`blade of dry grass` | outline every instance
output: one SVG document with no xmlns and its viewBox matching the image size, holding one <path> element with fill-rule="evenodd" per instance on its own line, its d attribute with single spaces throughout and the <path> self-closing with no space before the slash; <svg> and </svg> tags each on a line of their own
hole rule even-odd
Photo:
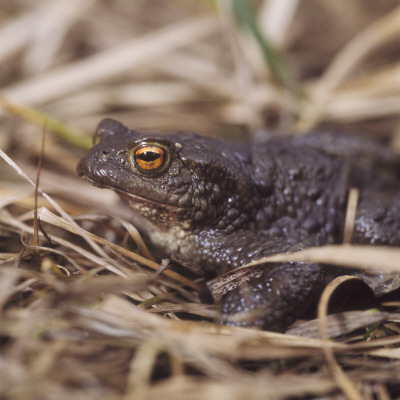
<svg viewBox="0 0 400 400">
<path fill-rule="evenodd" d="M 77 229 L 75 225 L 66 220 L 59 217 L 44 208 L 40 210 L 39 216 L 42 221 L 52 224 L 76 234 L 80 234 L 84 233 L 85 236 L 96 242 L 108 247 L 121 254 L 157 271 L 160 267 L 159 264 L 140 255 L 132 252 L 105 239 L 99 237 L 91 233 L 80 228 Z M 204 288 L 192 281 L 173 271 L 167 270 L 162 273 L 200 292 L 204 292 Z"/>
<path fill-rule="evenodd" d="M 251 4 L 243 0 L 231 0 L 232 8 L 238 21 L 243 27 L 247 28 L 257 43 L 274 80 L 279 84 L 290 88 L 291 83 L 289 79 L 288 66 L 282 55 L 263 34 L 256 19 L 254 11 L 252 8 Z"/>
<path fill-rule="evenodd" d="M 275 46 L 282 47 L 289 29 L 292 23 L 293 18 L 299 3 L 299 0 L 264 0 L 260 8 L 259 17 L 260 26 L 265 35 Z"/>
<path fill-rule="evenodd" d="M 400 95 L 385 96 L 368 98 L 362 98 L 360 93 L 355 97 L 339 96 L 333 98 L 329 105 L 327 106 L 325 118 L 328 120 L 353 121 L 361 120 L 365 118 L 377 118 L 394 116 L 395 117 L 400 114 Z"/>
<path fill-rule="evenodd" d="M 373 350 L 367 353 L 369 355 L 375 357 L 381 357 L 389 359 L 400 359 L 400 349 L 396 348 L 391 348 L 389 349 L 381 349 Z"/>
<path fill-rule="evenodd" d="M 66 2 L 59 1 L 47 3 L 45 7 L 39 9 L 42 13 L 39 19 L 35 18 L 35 24 L 25 25 L 24 31 L 28 34 L 29 46 L 24 56 L 23 66 L 31 73 L 38 73 L 45 70 L 54 62 L 54 58 L 60 50 L 62 45 L 70 31 L 72 26 L 79 18 L 90 10 L 97 0 L 87 0 L 83 2 L 79 0 L 70 0 Z M 45 46 L 42 45 L 45 41 Z"/>
<path fill-rule="evenodd" d="M 387 15 L 379 19 L 357 35 L 338 53 L 324 74 L 316 83 L 310 94 L 310 106 L 303 112 L 298 124 L 301 130 L 305 130 L 315 125 L 325 112 L 325 105 L 332 92 L 338 87 L 361 62 L 365 57 L 381 45 L 394 39 L 400 34 L 400 7 L 397 7 Z"/>
<path fill-rule="evenodd" d="M 48 129 L 66 142 L 78 147 L 85 149 L 89 149 L 92 145 L 92 140 L 82 132 L 77 131 L 64 124 L 56 119 L 49 116 L 39 111 L 10 102 L 5 97 L 0 94 L 0 104 L 4 110 L 6 110 L 26 120 L 34 123 L 38 126 Z"/>
<path fill-rule="evenodd" d="M 216 31 L 217 26 L 215 18 L 205 17 L 200 17 L 167 26 L 121 45 L 72 64 L 47 73 L 42 76 L 35 77 L 24 82 L 20 82 L 9 87 L 3 89 L 3 96 L 13 101 L 33 105 L 41 104 L 51 101 L 89 86 L 121 75 L 144 63 L 148 63 L 165 55 L 181 47 L 190 45 L 211 35 Z"/>
<path fill-rule="evenodd" d="M 346 213 L 345 220 L 345 224 L 343 238 L 343 244 L 349 244 L 351 243 L 354 230 L 354 226 L 356 217 L 358 201 L 359 197 L 359 190 L 355 188 L 351 188 L 349 192 Z"/>
<path fill-rule="evenodd" d="M 148 394 L 150 387 L 150 381 L 153 368 L 155 364 L 157 355 L 165 349 L 158 342 L 151 339 L 144 340 L 138 349 L 130 365 L 130 371 L 128 377 L 127 389 L 123 399 L 127 400 L 131 399 L 144 400 L 148 398 Z"/>
<path fill-rule="evenodd" d="M 313 262 L 333 265 L 370 271 L 400 272 L 400 248 L 380 246 L 360 245 L 329 245 L 325 246 L 309 248 L 294 253 L 269 256 L 248 264 L 240 268 L 246 268 L 266 263 L 283 262 Z"/>
<path fill-rule="evenodd" d="M 399 318 L 400 314 L 380 312 L 376 310 L 369 310 L 365 311 L 351 311 L 338 314 L 334 314 L 327 316 L 325 326 L 326 326 L 329 338 L 333 338 L 347 335 L 349 333 L 362 328 L 371 326 L 375 324 Z M 298 323 L 288 329 L 287 333 L 293 335 L 303 336 L 316 338 L 320 338 L 319 319 L 314 319 L 314 320 Z"/>
<path fill-rule="evenodd" d="M 362 400 L 363 398 L 357 387 L 355 382 L 351 381 L 340 366 L 336 360 L 334 354 L 332 347 L 328 344 L 329 340 L 327 324 L 328 303 L 333 293 L 343 282 L 360 278 L 353 276 L 342 276 L 335 279 L 327 285 L 322 294 L 318 306 L 319 328 L 323 346 L 322 347 L 329 367 L 333 375 L 339 386 L 348 399 L 353 400 Z"/>
<path fill-rule="evenodd" d="M 49 195 L 39 188 L 37 188 L 38 192 L 47 200 L 62 217 L 66 221 L 83 237 L 96 253 L 100 255 L 102 258 L 110 260 L 104 251 L 92 240 L 90 238 L 82 228 L 61 208 L 59 204 L 52 199 Z M 35 183 L 31 180 L 27 174 L 9 157 L 0 149 L 0 157 L 10 166 L 31 185 L 34 187 L 36 187 Z"/>
<path fill-rule="evenodd" d="M 0 30 L 0 42 L 3 44 L 0 48 L 0 62 L 4 63 L 8 57 L 21 50 L 29 41 L 31 33 L 29 30 L 25 29 L 25 27 L 34 25 L 41 17 L 47 6 L 45 3 L 43 6 L 33 10 L 22 14 L 17 17 L 12 19 L 6 24 L 4 24 Z"/>
</svg>

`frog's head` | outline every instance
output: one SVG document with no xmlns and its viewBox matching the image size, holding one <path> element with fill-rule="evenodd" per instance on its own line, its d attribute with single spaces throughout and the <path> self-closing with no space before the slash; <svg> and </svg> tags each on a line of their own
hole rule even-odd
<svg viewBox="0 0 400 400">
<path fill-rule="evenodd" d="M 131 208 L 162 229 L 166 229 L 178 225 L 184 229 L 204 228 L 215 229 L 232 229 L 244 223 L 254 208 L 252 188 L 248 181 L 247 169 L 248 161 L 243 150 L 243 145 L 229 144 L 216 139 L 202 137 L 195 134 L 142 134 L 127 128 L 119 122 L 107 118 L 98 125 L 94 139 L 94 146 L 78 164 L 78 174 L 96 186 L 114 189 Z"/>
</svg>

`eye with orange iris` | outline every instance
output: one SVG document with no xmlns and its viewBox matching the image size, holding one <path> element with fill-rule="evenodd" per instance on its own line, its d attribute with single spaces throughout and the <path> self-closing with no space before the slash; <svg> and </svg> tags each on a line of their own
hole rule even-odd
<svg viewBox="0 0 400 400">
<path fill-rule="evenodd" d="M 136 168 L 142 172 L 148 173 L 159 172 L 165 166 L 167 159 L 167 153 L 165 149 L 157 145 L 144 145 L 137 148 L 133 152 L 133 158 Z"/>
</svg>

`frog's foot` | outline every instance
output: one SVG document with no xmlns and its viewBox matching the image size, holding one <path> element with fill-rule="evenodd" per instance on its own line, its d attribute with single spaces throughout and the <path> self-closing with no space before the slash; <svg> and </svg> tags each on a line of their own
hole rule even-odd
<svg viewBox="0 0 400 400">
<path fill-rule="evenodd" d="M 318 264 L 292 263 L 271 267 L 265 266 L 262 271 L 228 292 L 221 300 L 221 322 L 228 325 L 243 326 L 255 326 L 272 331 L 284 331 L 294 321 L 303 314 L 319 293 L 325 282 L 324 272 Z"/>
</svg>

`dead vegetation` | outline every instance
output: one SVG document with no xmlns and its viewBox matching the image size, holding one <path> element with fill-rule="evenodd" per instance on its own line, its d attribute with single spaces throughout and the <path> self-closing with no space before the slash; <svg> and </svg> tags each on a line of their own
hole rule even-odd
<svg viewBox="0 0 400 400">
<path fill-rule="evenodd" d="M 399 301 L 387 301 L 381 311 L 354 311 L 326 317 L 329 290 L 341 282 L 334 282 L 321 301 L 318 320 L 299 323 L 283 334 L 220 326 L 211 322 L 217 315 L 215 307 L 207 302 L 203 284 L 169 269 L 146 248 L 127 210 L 111 192 L 90 187 L 75 176 L 75 167 L 98 120 L 108 115 L 138 130 L 188 130 L 231 138 L 243 137 L 265 129 L 298 133 L 317 126 L 349 130 L 371 136 L 400 148 L 400 62 L 399 57 L 400 9 L 396 1 L 370 2 L 359 0 L 257 1 L 122 1 L 81 0 L 0 1 L 0 83 L 1 87 L 0 140 L 3 160 L 0 165 L 0 399 L 227 399 L 346 398 L 387 399 L 400 397 Z M 340 247 L 308 250 L 295 256 L 365 269 L 374 267 L 400 272 L 400 249 Z M 39 192 L 35 193 L 37 166 L 41 157 Z M 252 4 L 258 25 L 254 24 L 246 4 Z M 46 132 L 43 151 L 41 133 Z M 263 42 L 261 33 L 270 39 Z"/>
</svg>

